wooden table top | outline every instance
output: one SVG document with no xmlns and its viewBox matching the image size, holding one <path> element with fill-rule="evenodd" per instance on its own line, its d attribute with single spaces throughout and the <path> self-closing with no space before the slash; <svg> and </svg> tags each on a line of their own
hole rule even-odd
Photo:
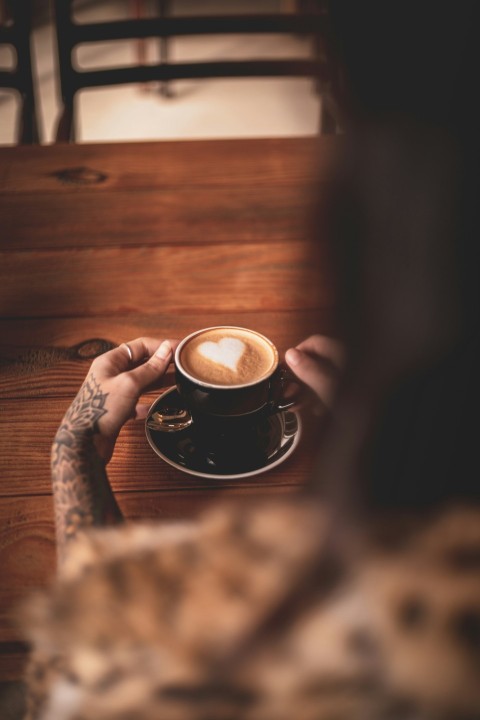
<svg viewBox="0 0 480 720">
<path fill-rule="evenodd" d="M 0 680 L 19 677 L 25 653 L 11 616 L 20 599 L 48 581 L 54 571 L 54 534 L 49 465 L 50 444 L 58 424 L 86 374 L 91 359 L 112 345 L 143 335 L 180 338 L 197 329 L 222 323 L 251 327 L 271 337 L 281 353 L 313 332 L 332 332 L 335 297 L 327 243 L 318 224 L 313 244 L 311 219 L 322 203 L 322 190 L 334 153 L 334 137 L 316 138 L 201 141 L 1 148 L 0 153 L 0 556 Z M 181 518 L 193 515 L 220 496 L 290 492 L 304 483 L 313 456 L 304 442 L 284 464 L 263 475 L 240 481 L 212 481 L 186 475 L 162 462 L 147 445 L 143 423 L 129 423 L 122 432 L 107 472 L 121 507 L 128 518 Z"/>
</svg>

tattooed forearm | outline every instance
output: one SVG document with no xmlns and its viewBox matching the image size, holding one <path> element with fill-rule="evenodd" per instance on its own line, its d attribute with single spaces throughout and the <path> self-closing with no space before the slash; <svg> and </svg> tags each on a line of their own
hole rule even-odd
<svg viewBox="0 0 480 720">
<path fill-rule="evenodd" d="M 105 406 L 108 395 L 103 392 L 91 373 L 85 381 L 74 401 L 67 412 L 57 433 L 53 444 L 51 461 L 57 542 L 59 561 L 63 560 L 67 543 L 81 530 L 93 525 L 100 525 L 121 520 L 122 516 L 114 497 L 106 473 L 105 466 L 96 449 L 94 439 L 98 431 L 98 420 L 107 413 Z"/>
</svg>

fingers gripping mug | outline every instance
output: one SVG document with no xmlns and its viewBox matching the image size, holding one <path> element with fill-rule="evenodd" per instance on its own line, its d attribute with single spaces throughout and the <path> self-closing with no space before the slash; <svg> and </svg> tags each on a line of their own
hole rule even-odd
<svg viewBox="0 0 480 720">
<path fill-rule="evenodd" d="M 286 387 L 291 384 L 291 379 L 283 368 L 279 367 L 279 356 L 275 346 L 268 338 L 253 330 L 232 326 L 217 326 L 194 332 L 182 340 L 175 353 L 175 368 L 177 389 L 184 403 L 186 409 L 157 418 L 158 428 L 170 432 L 184 429 L 193 423 L 210 433 L 241 430 L 243 425 L 257 421 L 263 417 L 288 409 L 298 401 L 297 397 L 285 398 Z"/>
</svg>

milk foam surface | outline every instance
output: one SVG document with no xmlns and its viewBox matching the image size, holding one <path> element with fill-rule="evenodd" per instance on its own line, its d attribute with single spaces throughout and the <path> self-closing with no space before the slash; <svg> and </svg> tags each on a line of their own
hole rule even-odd
<svg viewBox="0 0 480 720">
<path fill-rule="evenodd" d="M 180 363 L 187 373 L 201 381 L 225 386 L 246 384 L 258 381 L 272 372 L 277 362 L 277 353 L 275 348 L 264 338 L 249 330 L 238 328 L 216 328 L 199 333 L 187 342 L 180 352 Z"/>
</svg>

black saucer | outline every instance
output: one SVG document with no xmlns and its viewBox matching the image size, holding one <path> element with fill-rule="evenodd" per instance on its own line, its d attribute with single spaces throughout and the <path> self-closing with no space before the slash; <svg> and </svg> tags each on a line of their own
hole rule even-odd
<svg viewBox="0 0 480 720">
<path fill-rule="evenodd" d="M 184 429 L 173 432 L 166 432 L 155 429 L 155 421 L 151 419 L 154 413 L 170 413 L 172 408 L 182 410 L 184 406 L 177 389 L 173 387 L 164 392 L 151 406 L 146 421 L 146 434 L 148 442 L 156 454 L 169 464 L 184 472 L 201 477 L 227 479 L 242 478 L 262 473 L 278 465 L 291 455 L 298 444 L 301 433 L 301 421 L 297 413 L 291 410 L 279 412 L 263 418 L 253 427 L 249 429 L 248 436 L 238 435 L 218 438 L 215 443 L 215 449 L 208 448 L 200 428 L 195 427 L 195 423 Z"/>
</svg>

